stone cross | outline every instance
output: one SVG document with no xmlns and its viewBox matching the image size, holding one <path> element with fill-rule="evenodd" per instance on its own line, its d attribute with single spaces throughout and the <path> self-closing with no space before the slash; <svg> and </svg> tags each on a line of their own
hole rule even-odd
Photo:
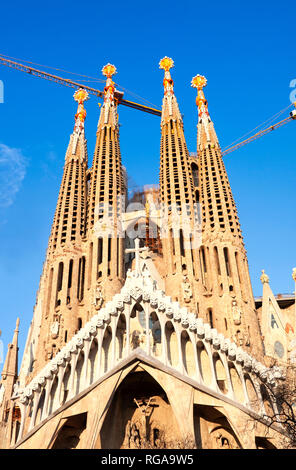
<svg viewBox="0 0 296 470">
<path fill-rule="evenodd" d="M 137 277 L 140 276 L 140 252 L 147 251 L 148 249 L 148 247 L 146 247 L 140 248 L 140 239 L 138 238 L 134 238 L 135 248 L 127 249 L 124 251 L 127 253 L 135 253 L 136 266 L 135 269 Z"/>
</svg>

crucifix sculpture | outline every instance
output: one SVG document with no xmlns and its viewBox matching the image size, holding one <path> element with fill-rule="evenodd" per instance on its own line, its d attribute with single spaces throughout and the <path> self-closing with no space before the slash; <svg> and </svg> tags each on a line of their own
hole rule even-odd
<svg viewBox="0 0 296 470">
<path fill-rule="evenodd" d="M 125 252 L 128 253 L 135 253 L 135 258 L 136 264 L 135 268 L 136 274 L 137 277 L 141 275 L 140 268 L 140 253 L 148 250 L 148 247 L 146 247 L 140 248 L 140 240 L 139 238 L 135 238 L 134 240 L 135 246 L 134 248 L 126 249 Z"/>
</svg>

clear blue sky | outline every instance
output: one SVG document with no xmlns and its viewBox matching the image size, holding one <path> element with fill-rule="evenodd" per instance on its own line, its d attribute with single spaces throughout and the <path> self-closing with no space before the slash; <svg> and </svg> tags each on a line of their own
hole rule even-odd
<svg viewBox="0 0 296 470">
<path fill-rule="evenodd" d="M 0 53 L 102 79 L 101 68 L 108 62 L 114 63 L 119 71 L 114 80 L 121 86 L 157 105 L 161 105 L 163 72 L 158 69 L 159 60 L 166 55 L 174 58 L 175 68 L 171 71 L 175 82 L 175 90 L 184 119 L 185 133 L 189 151 L 196 151 L 196 116 L 195 91 L 190 86 L 191 78 L 198 73 L 205 75 L 209 81 L 206 90 L 210 110 L 222 148 L 290 104 L 290 81 L 296 78 L 295 17 L 296 7 L 293 1 L 204 2 L 192 1 L 107 2 L 71 1 L 28 2 L 6 2 L 1 7 Z M 0 66 L 0 79 L 4 84 L 4 102 L 0 106 L 0 278 L 1 291 L 0 327 L 5 348 L 11 339 L 17 315 L 21 318 L 20 350 L 21 354 L 31 318 L 61 178 L 65 151 L 73 126 L 76 104 L 72 98 L 73 90 Z M 294 288 L 290 272 L 296 264 L 295 249 L 295 190 L 296 156 L 295 147 L 296 121 L 224 158 L 242 226 L 249 261 L 254 294 L 261 295 L 260 273 L 263 267 L 269 275 L 274 292 L 292 292 Z M 138 184 L 158 183 L 160 131 L 159 118 L 121 106 L 120 110 L 122 159 L 131 177 Z M 99 109 L 94 96 L 87 104 L 86 130 L 90 163 L 92 159 Z M 103 88 L 100 82 L 89 82 L 92 87 Z M 126 99 L 136 99 L 133 95 L 126 93 Z"/>
</svg>

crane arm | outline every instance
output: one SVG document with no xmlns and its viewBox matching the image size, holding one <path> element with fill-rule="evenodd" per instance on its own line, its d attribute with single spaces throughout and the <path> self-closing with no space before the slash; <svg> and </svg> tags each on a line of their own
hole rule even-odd
<svg viewBox="0 0 296 470">
<path fill-rule="evenodd" d="M 86 89 L 90 94 L 101 97 L 104 97 L 104 92 L 101 91 L 83 84 L 81 84 L 72 80 L 51 74 L 23 64 L 10 60 L 0 56 L 0 64 L 29 74 L 38 77 L 66 86 L 70 87 L 75 89 L 80 87 Z M 124 93 L 116 91 L 115 94 L 115 98 L 119 104 L 152 114 L 154 115 L 161 116 L 161 111 L 157 109 L 142 105 L 122 98 L 123 94 Z"/>
<path fill-rule="evenodd" d="M 30 66 L 19 63 L 6 58 L 0 55 L 0 64 L 29 74 L 38 77 L 66 86 L 73 88 L 85 88 L 90 94 L 101 97 L 104 97 L 104 92 L 80 83 L 36 69 Z M 296 110 L 293 110 L 290 114 L 290 116 L 271 126 L 258 132 L 247 139 L 222 151 L 222 157 L 253 141 L 282 126 L 292 120 L 296 120 Z M 161 116 L 161 111 L 157 109 L 127 100 L 123 99 L 123 93 L 116 90 L 115 93 L 115 98 L 119 104 L 135 109 L 155 115 Z M 294 103 L 294 104 L 296 108 L 296 103 Z"/>
<path fill-rule="evenodd" d="M 280 127 L 286 124 L 292 120 L 296 120 L 296 111 L 294 110 L 293 110 L 288 117 L 282 120 L 277 123 L 272 125 L 267 128 L 260 131 L 241 142 L 228 148 L 224 151 L 222 151 L 222 156 L 224 156 L 251 142 L 259 138 Z"/>
</svg>

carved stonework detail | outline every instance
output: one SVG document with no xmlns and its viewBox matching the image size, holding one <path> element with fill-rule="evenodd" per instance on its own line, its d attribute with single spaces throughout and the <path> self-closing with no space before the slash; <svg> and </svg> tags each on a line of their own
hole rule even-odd
<svg viewBox="0 0 296 470">
<path fill-rule="evenodd" d="M 183 275 L 182 286 L 182 290 L 183 296 L 185 303 L 190 303 L 191 300 L 193 295 L 192 292 L 192 288 L 187 276 L 185 275 Z"/>
<path fill-rule="evenodd" d="M 238 444 L 232 435 L 227 431 L 223 429 L 216 429 L 218 430 L 214 430 L 211 434 L 213 445 L 212 449 L 213 448 L 218 449 L 238 449 L 240 448 Z"/>
<path fill-rule="evenodd" d="M 94 305 L 95 309 L 98 310 L 102 307 L 104 300 L 103 296 L 102 287 L 101 286 L 97 286 L 93 291 L 93 298 L 92 305 Z"/>
<path fill-rule="evenodd" d="M 57 338 L 59 334 L 59 330 L 60 326 L 58 321 L 56 319 L 51 325 L 50 329 L 51 337 L 52 339 L 56 339 Z"/>
<path fill-rule="evenodd" d="M 232 313 L 232 317 L 235 325 L 240 325 L 241 323 L 241 312 L 238 305 L 236 300 L 233 300 L 232 303 L 232 309 L 231 307 Z"/>
</svg>

